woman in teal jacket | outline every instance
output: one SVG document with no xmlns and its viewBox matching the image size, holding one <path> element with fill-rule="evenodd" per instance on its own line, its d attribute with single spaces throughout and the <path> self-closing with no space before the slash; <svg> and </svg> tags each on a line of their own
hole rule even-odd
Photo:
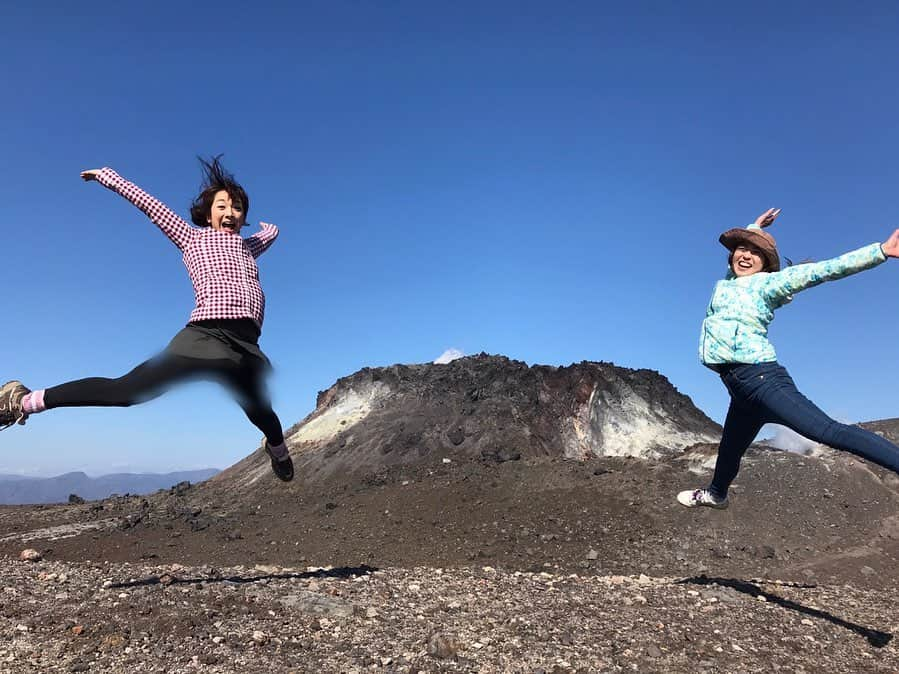
<svg viewBox="0 0 899 674">
<path fill-rule="evenodd" d="M 834 280 L 875 267 L 891 257 L 899 257 L 899 229 L 884 244 L 875 243 L 826 261 L 792 266 L 781 270 L 775 239 L 762 229 L 771 225 L 780 213 L 780 209 L 769 209 L 746 229 L 732 229 L 721 235 L 720 242 L 730 250 L 728 276 L 717 283 L 702 326 L 699 356 L 705 365 L 718 372 L 731 397 L 720 443 L 714 476 L 709 487 L 679 492 L 677 499 L 687 507 L 706 506 L 726 509 L 728 489 L 738 472 L 743 455 L 765 423 L 781 424 L 814 441 L 848 452 L 899 473 L 899 448 L 874 433 L 833 420 L 799 392 L 785 368 L 778 364 L 775 351 L 767 337 L 768 326 L 774 317 L 774 311 L 790 301 L 795 293 L 830 280 Z"/>
</svg>

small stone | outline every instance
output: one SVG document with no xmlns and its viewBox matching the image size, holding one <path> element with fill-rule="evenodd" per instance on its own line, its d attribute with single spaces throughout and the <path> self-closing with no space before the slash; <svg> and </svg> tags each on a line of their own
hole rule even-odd
<svg viewBox="0 0 899 674">
<path fill-rule="evenodd" d="M 20 554 L 20 560 L 24 561 L 33 562 L 37 562 L 42 560 L 43 558 L 41 553 L 34 549 L 29 548 L 21 551 Z"/>
<path fill-rule="evenodd" d="M 107 651 L 119 649 L 124 646 L 127 641 L 126 637 L 121 634 L 110 634 L 103 639 L 99 647 L 100 651 Z"/>
<path fill-rule="evenodd" d="M 427 653 L 432 657 L 439 659 L 445 659 L 454 658 L 461 649 L 461 644 L 456 637 L 439 632 L 436 632 L 429 638 L 426 649 Z"/>
<path fill-rule="evenodd" d="M 351 617 L 358 610 L 355 606 L 343 599 L 323 593 L 317 593 L 301 590 L 297 590 L 280 598 L 279 602 L 291 609 L 313 614 L 341 617 Z"/>
<path fill-rule="evenodd" d="M 273 575 L 281 573 L 281 568 L 275 565 L 270 565 L 258 564 L 254 566 L 254 570 L 267 575 Z"/>
<path fill-rule="evenodd" d="M 862 566 L 860 570 L 861 573 L 866 576 L 870 576 L 875 574 L 876 573 L 874 569 L 869 566 Z"/>
<path fill-rule="evenodd" d="M 268 640 L 268 636 L 262 631 L 257 630 L 252 633 L 252 638 L 253 642 L 261 645 L 266 643 Z"/>
<path fill-rule="evenodd" d="M 83 625 L 76 625 L 71 628 L 72 635 L 78 636 L 80 635 L 84 632 L 84 628 L 85 629 Z"/>
<path fill-rule="evenodd" d="M 599 553 L 594 549 L 590 549 L 586 556 L 587 561 L 588 560 L 597 560 L 599 555 Z"/>
<path fill-rule="evenodd" d="M 465 434 L 462 428 L 457 426 L 448 432 L 447 436 L 451 443 L 456 446 L 461 445 L 465 438 Z"/>
<path fill-rule="evenodd" d="M 491 449 L 483 449 L 481 452 L 481 457 L 486 460 L 497 463 L 504 463 L 510 461 L 517 461 L 521 459 L 521 452 L 516 450 L 507 448 L 493 448 Z"/>
<path fill-rule="evenodd" d="M 658 646 L 654 644 L 650 644 L 647 648 L 647 655 L 652 658 L 659 658 L 663 655 L 661 650 Z"/>
</svg>

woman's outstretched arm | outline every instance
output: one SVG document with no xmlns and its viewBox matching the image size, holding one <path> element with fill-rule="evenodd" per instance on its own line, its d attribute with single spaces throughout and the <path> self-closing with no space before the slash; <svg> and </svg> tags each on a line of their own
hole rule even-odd
<svg viewBox="0 0 899 674">
<path fill-rule="evenodd" d="M 152 222 L 181 250 L 185 249 L 193 236 L 196 230 L 163 203 L 145 192 L 137 186 L 118 175 L 113 169 L 107 167 L 102 169 L 94 169 L 82 171 L 80 176 L 86 181 L 96 181 L 105 187 L 121 195 L 147 215 Z"/>
<path fill-rule="evenodd" d="M 768 275 L 766 279 L 767 292 L 772 298 L 785 300 L 795 293 L 831 280 L 836 280 L 880 265 L 890 257 L 899 257 L 899 229 L 884 244 L 874 243 L 831 259 L 813 263 L 799 264 Z"/>
<path fill-rule="evenodd" d="M 257 258 L 268 249 L 278 236 L 279 230 L 277 226 L 269 223 L 260 222 L 261 231 L 254 234 L 246 239 L 247 244 L 253 257 Z"/>
</svg>

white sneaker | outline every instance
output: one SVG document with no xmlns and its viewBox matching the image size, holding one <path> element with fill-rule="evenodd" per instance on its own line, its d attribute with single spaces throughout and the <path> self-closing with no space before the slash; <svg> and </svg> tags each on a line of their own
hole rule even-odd
<svg viewBox="0 0 899 674">
<path fill-rule="evenodd" d="M 697 489 L 682 491 L 677 495 L 677 499 L 680 504 L 687 507 L 695 507 L 702 506 L 711 507 L 717 509 L 725 509 L 729 506 L 728 498 L 720 499 L 714 496 L 708 489 Z"/>
</svg>

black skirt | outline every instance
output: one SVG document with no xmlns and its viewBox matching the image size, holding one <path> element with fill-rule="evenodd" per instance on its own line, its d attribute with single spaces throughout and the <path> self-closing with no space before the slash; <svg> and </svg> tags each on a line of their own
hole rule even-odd
<svg viewBox="0 0 899 674">
<path fill-rule="evenodd" d="M 252 319 L 222 319 L 220 320 L 206 320 L 191 322 L 175 335 L 166 348 L 164 352 L 183 357 L 205 360 L 230 361 L 241 368 L 271 370 L 271 363 L 258 345 L 260 330 Z"/>
</svg>

